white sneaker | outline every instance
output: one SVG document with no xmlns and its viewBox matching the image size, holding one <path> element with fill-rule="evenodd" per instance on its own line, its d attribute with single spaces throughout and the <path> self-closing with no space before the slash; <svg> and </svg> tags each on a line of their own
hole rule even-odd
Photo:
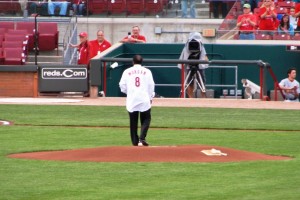
<svg viewBox="0 0 300 200">
<path fill-rule="evenodd" d="M 144 145 L 140 142 L 139 141 L 138 146 L 142 146 Z"/>
</svg>

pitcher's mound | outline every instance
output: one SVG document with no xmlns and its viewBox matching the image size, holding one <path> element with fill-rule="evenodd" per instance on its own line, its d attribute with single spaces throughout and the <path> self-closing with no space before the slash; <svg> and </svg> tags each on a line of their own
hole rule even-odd
<svg viewBox="0 0 300 200">
<path fill-rule="evenodd" d="M 285 160 L 292 159 L 289 157 L 268 155 L 251 152 L 243 151 L 222 147 L 196 145 L 190 145 L 186 146 L 158 146 L 140 147 L 116 146 L 82 149 L 58 151 L 34 152 L 8 155 L 12 158 L 33 159 L 47 160 L 68 161 L 95 162 L 233 162 L 244 161 L 267 160 Z"/>
</svg>

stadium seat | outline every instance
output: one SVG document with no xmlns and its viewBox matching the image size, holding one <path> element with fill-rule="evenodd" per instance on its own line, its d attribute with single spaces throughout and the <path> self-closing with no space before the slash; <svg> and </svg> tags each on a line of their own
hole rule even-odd
<svg viewBox="0 0 300 200">
<path fill-rule="evenodd" d="M 16 30 L 26 30 L 27 32 L 28 38 L 29 36 L 28 45 L 28 50 L 30 51 L 34 49 L 34 39 L 35 23 L 33 22 L 17 22 L 16 25 Z"/>
<path fill-rule="evenodd" d="M 3 48 L 4 65 L 22 65 L 26 62 L 25 61 L 23 50 L 22 48 Z"/>
<path fill-rule="evenodd" d="M 56 49 L 58 54 L 58 39 L 59 35 L 57 23 L 51 22 L 39 22 L 38 25 L 38 30 L 39 34 L 38 45 L 40 51 L 50 51 Z"/>
<path fill-rule="evenodd" d="M 0 65 L 3 65 L 4 63 L 3 49 L 1 47 L 0 49 Z"/>
<path fill-rule="evenodd" d="M 4 37 L 4 41 L 11 42 L 20 42 L 24 45 L 22 45 L 25 53 L 28 54 L 28 36 L 20 35 L 15 35 L 5 34 Z"/>
<path fill-rule="evenodd" d="M 272 36 L 270 35 L 265 34 L 261 33 L 259 33 L 255 34 L 256 41 L 257 40 L 272 40 Z"/>
<path fill-rule="evenodd" d="M 291 38 L 292 37 L 288 34 L 274 34 L 273 36 L 273 40 L 290 40 Z"/>
<path fill-rule="evenodd" d="M 300 40 L 300 35 L 296 35 L 292 37 L 292 40 Z"/>
<path fill-rule="evenodd" d="M 237 33 L 238 34 L 234 34 L 233 37 L 234 40 L 239 40 L 239 34 Z"/>
<path fill-rule="evenodd" d="M 163 0 L 145 0 L 145 10 L 146 14 L 158 14 L 162 12 L 164 7 L 163 2 Z"/>
<path fill-rule="evenodd" d="M 23 48 L 23 42 L 21 41 L 3 41 L 2 46 L 2 48 Z"/>
<path fill-rule="evenodd" d="M 4 41 L 22 41 L 24 42 L 22 43 L 27 45 L 28 41 L 28 36 L 26 35 L 18 35 L 8 34 L 8 33 L 4 35 Z"/>
<path fill-rule="evenodd" d="M 108 4 L 107 8 L 108 14 L 112 14 L 125 12 L 126 10 L 126 0 L 108 0 Z"/>
<path fill-rule="evenodd" d="M 278 2 L 277 3 L 278 7 L 287 7 L 288 8 L 296 6 L 294 5 L 296 4 L 292 1 L 280 1 Z"/>
<path fill-rule="evenodd" d="M 2 44 L 4 40 L 4 35 L 0 35 L 0 49 L 2 46 Z"/>
<path fill-rule="evenodd" d="M 6 34 L 15 35 L 22 35 L 26 36 L 27 35 L 27 31 L 25 30 L 20 30 L 8 29 Z"/>
<path fill-rule="evenodd" d="M 4 28 L 0 28 L 0 35 L 4 35 L 6 33 L 6 29 Z"/>
<path fill-rule="evenodd" d="M 88 1 L 88 8 L 90 13 L 95 14 L 99 14 L 107 12 L 108 8 L 107 10 L 107 0 L 92 0 Z"/>
<path fill-rule="evenodd" d="M 141 0 L 127 0 L 127 14 L 129 15 L 134 14 L 138 14 L 144 12 L 144 0 L 140 1 Z"/>
<path fill-rule="evenodd" d="M 276 8 L 277 15 L 278 14 L 283 14 L 287 13 L 287 9 L 284 7 L 280 7 Z"/>
<path fill-rule="evenodd" d="M 20 4 L 18 0 L 13 0 L 5 1 L 7 0 L 3 0 L 1 1 L 0 2 L 0 13 L 10 13 L 14 14 L 19 13 L 21 12 L 21 8 Z"/>
<path fill-rule="evenodd" d="M 0 27 L 5 29 L 7 32 L 8 29 L 12 29 L 12 31 L 15 27 L 15 23 L 13 22 L 12 22 L 8 21 L 10 22 L 0 21 Z"/>
</svg>

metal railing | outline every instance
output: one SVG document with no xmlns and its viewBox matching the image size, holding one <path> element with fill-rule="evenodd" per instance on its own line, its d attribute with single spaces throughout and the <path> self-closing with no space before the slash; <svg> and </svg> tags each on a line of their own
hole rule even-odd
<svg viewBox="0 0 300 200">
<path fill-rule="evenodd" d="M 215 65 L 213 64 L 220 65 L 237 65 L 241 64 L 246 65 L 252 65 L 254 64 L 258 66 L 260 71 L 260 99 L 263 100 L 269 100 L 269 97 L 267 95 L 266 74 L 265 71 L 269 70 L 275 85 L 277 80 L 274 73 L 271 73 L 271 68 L 270 64 L 261 60 L 212 60 L 208 61 L 204 60 L 190 60 L 168 59 L 145 59 L 144 58 L 143 63 L 165 63 L 182 64 L 182 70 L 184 71 L 184 66 L 183 64 L 204 64 Z M 98 60 L 93 60 L 96 62 L 91 62 L 91 70 L 93 70 L 97 71 L 96 68 L 100 68 L 102 78 L 101 81 L 101 85 L 103 86 L 103 90 L 106 94 L 106 62 L 117 62 L 132 63 L 132 58 L 118 58 L 106 57 L 108 58 L 103 57 L 105 58 L 101 58 Z M 184 73 L 182 73 L 181 78 L 181 90 L 184 91 Z M 92 80 L 93 79 L 98 78 L 100 77 L 92 76 L 91 81 L 92 85 L 99 82 L 98 80 Z"/>
<path fill-rule="evenodd" d="M 76 44 L 77 44 L 77 17 L 75 16 L 73 17 L 72 17 L 66 29 L 66 31 L 63 37 L 62 48 L 63 46 L 63 62 L 66 66 L 67 65 L 77 64 L 77 48 L 74 48 L 70 47 L 69 43 Z"/>
</svg>

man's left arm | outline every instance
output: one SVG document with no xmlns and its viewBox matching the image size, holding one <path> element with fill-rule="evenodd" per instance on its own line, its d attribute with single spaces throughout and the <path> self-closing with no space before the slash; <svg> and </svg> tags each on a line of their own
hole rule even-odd
<svg viewBox="0 0 300 200">
<path fill-rule="evenodd" d="M 150 73 L 149 77 L 149 81 L 148 79 L 149 83 L 147 84 L 149 84 L 148 93 L 150 97 L 151 101 L 152 100 L 155 88 L 155 85 L 151 71 L 149 69 L 149 75 Z"/>
</svg>

